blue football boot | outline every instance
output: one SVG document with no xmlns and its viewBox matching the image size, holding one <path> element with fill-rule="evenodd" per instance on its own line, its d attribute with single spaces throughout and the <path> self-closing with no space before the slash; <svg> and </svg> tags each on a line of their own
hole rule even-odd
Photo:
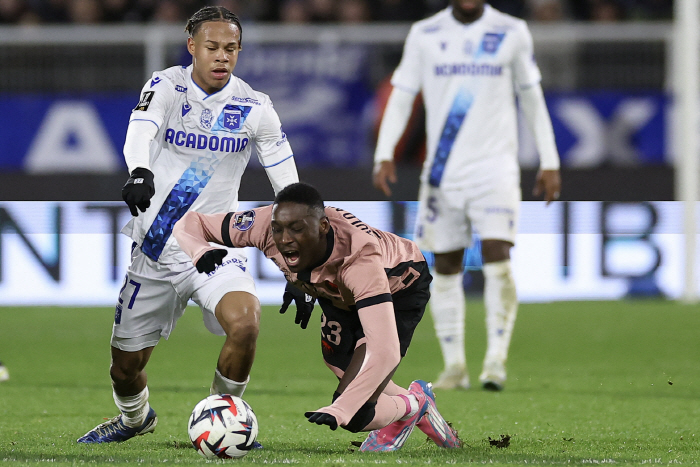
<svg viewBox="0 0 700 467">
<path fill-rule="evenodd" d="M 134 437 L 150 433 L 154 431 L 158 420 L 155 411 L 151 407 L 144 422 L 139 427 L 128 427 L 123 423 L 121 414 L 99 425 L 77 440 L 78 443 L 84 443 L 88 444 L 99 443 L 120 442 L 125 441 Z"/>
</svg>

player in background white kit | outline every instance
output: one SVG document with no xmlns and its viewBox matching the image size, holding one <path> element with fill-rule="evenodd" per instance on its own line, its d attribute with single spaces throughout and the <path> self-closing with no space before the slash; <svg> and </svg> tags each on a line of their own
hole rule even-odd
<svg viewBox="0 0 700 467">
<path fill-rule="evenodd" d="M 534 195 L 543 194 L 548 203 L 559 198 L 560 187 L 559 160 L 551 124 L 540 84 L 541 76 L 534 59 L 532 39 L 525 22 L 498 11 L 479 0 L 450 0 L 450 6 L 431 17 L 414 24 L 406 40 L 402 59 L 392 78 L 393 88 L 382 120 L 375 154 L 374 185 L 388 196 L 392 193 L 388 184 L 397 182 L 393 153 L 410 116 L 415 94 L 422 92 L 426 112 L 427 154 L 421 177 L 420 199 L 415 239 L 421 249 L 435 253 L 435 271 L 430 305 L 446 367 L 433 387 L 448 389 L 470 387 L 464 348 L 464 325 L 465 307 L 462 283 L 464 249 L 470 246 L 472 229 L 481 237 L 485 289 L 484 293 L 488 345 L 479 381 L 486 390 L 502 390 L 506 379 L 505 364 L 518 305 L 510 261 L 510 251 L 516 235 L 520 198 L 520 175 L 517 157 L 517 115 L 515 93 L 534 136 L 541 157 Z"/>
<path fill-rule="evenodd" d="M 132 113 L 126 136 L 124 155 L 131 175 L 121 193 L 133 216 L 122 232 L 134 239 L 132 259 L 117 303 L 111 343 L 112 360 L 110 370 L 114 399 L 121 414 L 96 427 L 77 441 L 83 443 L 119 442 L 153 431 L 157 422 L 155 411 L 150 407 L 145 367 L 160 337 L 167 338 L 191 298 L 202 308 L 205 325 L 212 333 L 227 335 L 215 369 L 211 393 L 226 393 L 241 396 L 248 382 L 258 335 L 260 309 L 252 276 L 246 270 L 246 259 L 241 250 L 220 251 L 223 263 L 208 274 L 192 263 L 171 234 L 176 221 L 189 211 L 208 213 L 235 211 L 238 203 L 238 189 L 254 143 L 261 163 L 265 168 L 275 193 L 298 179 L 292 151 L 268 96 L 252 89 L 247 83 L 232 75 L 241 47 L 242 29 L 237 16 L 222 7 L 203 7 L 187 23 L 187 47 L 193 58 L 190 67 L 175 67 L 154 73 L 143 89 L 140 101 Z"/>
</svg>

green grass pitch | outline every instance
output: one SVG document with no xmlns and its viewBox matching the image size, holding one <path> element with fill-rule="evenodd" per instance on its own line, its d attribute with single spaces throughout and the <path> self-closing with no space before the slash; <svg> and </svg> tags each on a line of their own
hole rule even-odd
<svg viewBox="0 0 700 467">
<path fill-rule="evenodd" d="M 436 391 L 438 407 L 459 431 L 465 448 L 456 450 L 439 450 L 417 430 L 398 453 L 360 453 L 351 443 L 365 436 L 308 424 L 302 413 L 329 404 L 336 380 L 322 362 L 318 330 L 302 330 L 293 324 L 293 311 L 281 316 L 273 306 L 264 308 L 256 361 L 245 397 L 257 413 L 263 448 L 234 463 L 338 465 L 367 464 L 600 464 L 688 464 L 700 462 L 700 308 L 663 301 L 529 303 L 521 306 L 511 348 L 506 389 L 500 393 L 488 393 L 477 388 L 459 392 Z M 105 418 L 116 415 L 108 374 L 110 333 L 113 309 L 77 309 L 49 308 L 0 308 L 0 359 L 9 367 L 11 380 L 0 384 L 0 463 L 12 464 L 207 464 L 190 446 L 185 427 L 192 407 L 207 394 L 222 339 L 206 332 L 198 309 L 190 307 L 168 341 L 160 342 L 147 367 L 152 404 L 160 419 L 155 433 L 112 445 L 79 445 L 74 441 Z M 394 380 L 405 386 L 413 379 L 434 379 L 441 369 L 441 360 L 430 317 L 426 315 Z M 482 303 L 472 300 L 467 307 L 468 360 L 473 384 L 477 380 L 485 347 Z M 491 446 L 489 439 L 501 439 L 501 435 L 510 437 L 509 447 Z"/>
</svg>

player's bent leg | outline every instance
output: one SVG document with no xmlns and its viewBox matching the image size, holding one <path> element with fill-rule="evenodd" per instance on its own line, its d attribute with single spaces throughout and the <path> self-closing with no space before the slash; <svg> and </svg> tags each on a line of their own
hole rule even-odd
<svg viewBox="0 0 700 467">
<path fill-rule="evenodd" d="M 153 345 L 133 352 L 122 350 L 116 347 L 112 347 L 112 363 L 110 369 L 110 375 L 112 379 L 114 400 L 121 413 L 115 417 L 99 425 L 77 440 L 80 443 L 92 444 L 97 443 L 122 442 L 137 436 L 153 432 L 158 422 L 156 413 L 150 406 L 148 401 L 149 395 L 146 376 L 144 369 L 153 350 Z M 117 342 L 119 338 L 113 338 L 113 345 Z M 142 343 L 147 342 L 140 338 Z M 121 341 L 129 341 L 127 338 Z"/>
<path fill-rule="evenodd" d="M 215 393 L 225 393 L 238 396 L 242 396 L 248 381 L 255 354 L 257 337 L 259 332 L 259 322 L 261 310 L 258 298 L 247 292 L 238 291 L 226 293 L 217 305 L 215 312 L 216 317 L 227 335 L 220 354 L 214 379 L 211 390 Z"/>
<path fill-rule="evenodd" d="M 464 339 L 465 333 L 465 317 L 466 309 L 462 279 L 463 272 L 462 268 L 463 250 L 446 253 L 435 254 L 436 270 L 431 287 L 432 291 L 430 307 L 435 329 L 440 345 L 444 361 L 444 370 L 433 385 L 437 389 L 468 389 L 470 385 L 466 364 Z"/>
<path fill-rule="evenodd" d="M 483 270 L 485 282 L 484 298 L 486 311 L 487 349 L 483 366 L 483 370 L 479 378 L 483 388 L 488 390 L 499 391 L 503 389 L 506 379 L 506 371 L 505 367 L 514 324 L 516 318 L 518 305 L 515 283 L 513 278 L 509 252 L 512 246 L 510 242 L 499 240 L 482 240 L 482 252 L 484 260 Z"/>
<path fill-rule="evenodd" d="M 380 429 L 375 430 L 370 432 L 365 440 L 360 447 L 360 451 L 369 451 L 382 452 L 399 450 L 403 446 L 418 422 L 426 413 L 429 407 L 428 396 L 421 388 L 418 381 L 414 381 L 409 388 L 409 396 L 388 396 L 384 395 L 380 397 L 379 401 L 385 404 L 392 403 L 397 404 L 400 399 L 405 403 L 404 416 Z M 368 428 L 375 424 L 371 423 Z"/>
</svg>

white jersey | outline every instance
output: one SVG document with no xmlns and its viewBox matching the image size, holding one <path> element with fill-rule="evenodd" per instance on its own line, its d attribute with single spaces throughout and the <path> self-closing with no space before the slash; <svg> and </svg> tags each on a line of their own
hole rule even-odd
<svg viewBox="0 0 700 467">
<path fill-rule="evenodd" d="M 422 92 L 426 111 L 427 131 L 427 155 L 421 178 L 422 182 L 445 189 L 476 187 L 485 183 L 499 183 L 504 177 L 519 180 L 519 170 L 517 158 L 517 117 L 514 91 L 538 84 L 542 77 L 534 60 L 532 38 L 525 22 L 485 5 L 483 15 L 474 23 L 464 24 L 453 18 L 451 7 L 413 25 L 405 43 L 402 59 L 392 78 L 392 86 L 414 93 Z"/>
<path fill-rule="evenodd" d="M 237 211 L 239 183 L 249 160 L 254 141 L 260 161 L 264 167 L 271 167 L 293 156 L 279 119 L 268 96 L 251 88 L 246 82 L 232 75 L 228 83 L 216 93 L 208 95 L 192 80 L 190 67 L 177 66 L 155 73 L 142 89 L 141 100 L 130 116 L 130 121 L 145 120 L 157 125 L 158 130 L 150 149 L 150 166 L 154 175 L 155 193 L 147 210 L 131 220 L 121 231 L 132 238 L 150 259 L 164 263 L 179 263 L 191 260 L 180 248 L 172 234 L 174 223 L 190 210 L 205 213 Z"/>
</svg>

